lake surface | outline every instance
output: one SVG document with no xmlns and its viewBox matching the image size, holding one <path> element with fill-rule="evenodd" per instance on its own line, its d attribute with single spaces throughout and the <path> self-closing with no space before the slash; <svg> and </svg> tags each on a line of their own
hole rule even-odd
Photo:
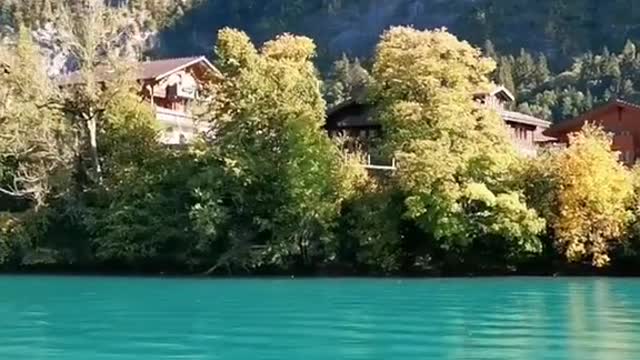
<svg viewBox="0 0 640 360">
<path fill-rule="evenodd" d="M 264 359 L 307 360 L 360 359 L 400 360 L 405 359 L 577 359 L 640 359 L 640 280 L 594 279 L 562 279 L 376 280 L 181 280 L 114 278 L 0 277 L 0 359 L 130 360 L 201 359 L 257 360 Z"/>
</svg>

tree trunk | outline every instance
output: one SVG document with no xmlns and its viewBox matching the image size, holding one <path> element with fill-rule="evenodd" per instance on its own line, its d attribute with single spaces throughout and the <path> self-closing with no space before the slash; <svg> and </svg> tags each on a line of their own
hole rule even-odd
<svg viewBox="0 0 640 360">
<path fill-rule="evenodd" d="M 102 172 L 99 157 L 97 141 L 97 123 L 95 117 L 91 117 L 87 122 L 88 132 L 89 130 L 90 146 L 90 151 L 95 173 L 98 183 L 102 183 Z"/>
</svg>

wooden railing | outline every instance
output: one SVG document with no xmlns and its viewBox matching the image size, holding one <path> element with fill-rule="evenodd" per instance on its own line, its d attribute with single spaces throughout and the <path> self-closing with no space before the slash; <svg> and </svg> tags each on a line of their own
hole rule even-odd
<svg viewBox="0 0 640 360">
<path fill-rule="evenodd" d="M 194 127 L 193 117 L 189 114 L 180 111 L 176 111 L 160 107 L 155 107 L 156 116 L 157 120 L 164 125 L 173 127 L 188 128 L 193 129 Z"/>
<path fill-rule="evenodd" d="M 179 111 L 176 111 L 160 107 L 155 107 L 156 118 L 163 128 L 163 132 L 161 142 L 168 145 L 172 145 L 183 146 L 192 141 L 196 134 L 196 127 L 193 118 L 190 114 Z"/>
<path fill-rule="evenodd" d="M 372 160 L 371 154 L 369 154 L 365 157 L 363 167 L 368 170 L 392 171 L 397 170 L 396 162 L 395 158 L 391 159 L 390 163 L 385 163 L 379 159 Z"/>
</svg>

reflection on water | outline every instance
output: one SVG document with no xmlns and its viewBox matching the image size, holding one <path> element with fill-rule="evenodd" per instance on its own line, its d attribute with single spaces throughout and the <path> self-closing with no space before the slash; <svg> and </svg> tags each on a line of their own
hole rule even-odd
<svg viewBox="0 0 640 360">
<path fill-rule="evenodd" d="M 334 359 L 491 359 L 640 359 L 640 280 L 586 279 L 548 279 L 398 280 L 230 280 L 220 281 L 35 277 L 0 277 L 0 359 L 130 360 L 137 359 L 225 359 L 242 360 L 271 359 L 319 360 Z"/>
</svg>

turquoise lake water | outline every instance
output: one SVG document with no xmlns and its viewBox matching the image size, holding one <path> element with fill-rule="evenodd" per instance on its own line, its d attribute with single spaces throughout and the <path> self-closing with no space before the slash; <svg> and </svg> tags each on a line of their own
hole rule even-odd
<svg viewBox="0 0 640 360">
<path fill-rule="evenodd" d="M 201 359 L 257 360 L 264 359 L 307 360 L 360 359 L 577 359 L 640 359 L 640 280 L 588 279 L 535 279 L 401 280 L 179 280 L 115 278 L 0 277 L 0 359 L 130 360 Z"/>
</svg>

